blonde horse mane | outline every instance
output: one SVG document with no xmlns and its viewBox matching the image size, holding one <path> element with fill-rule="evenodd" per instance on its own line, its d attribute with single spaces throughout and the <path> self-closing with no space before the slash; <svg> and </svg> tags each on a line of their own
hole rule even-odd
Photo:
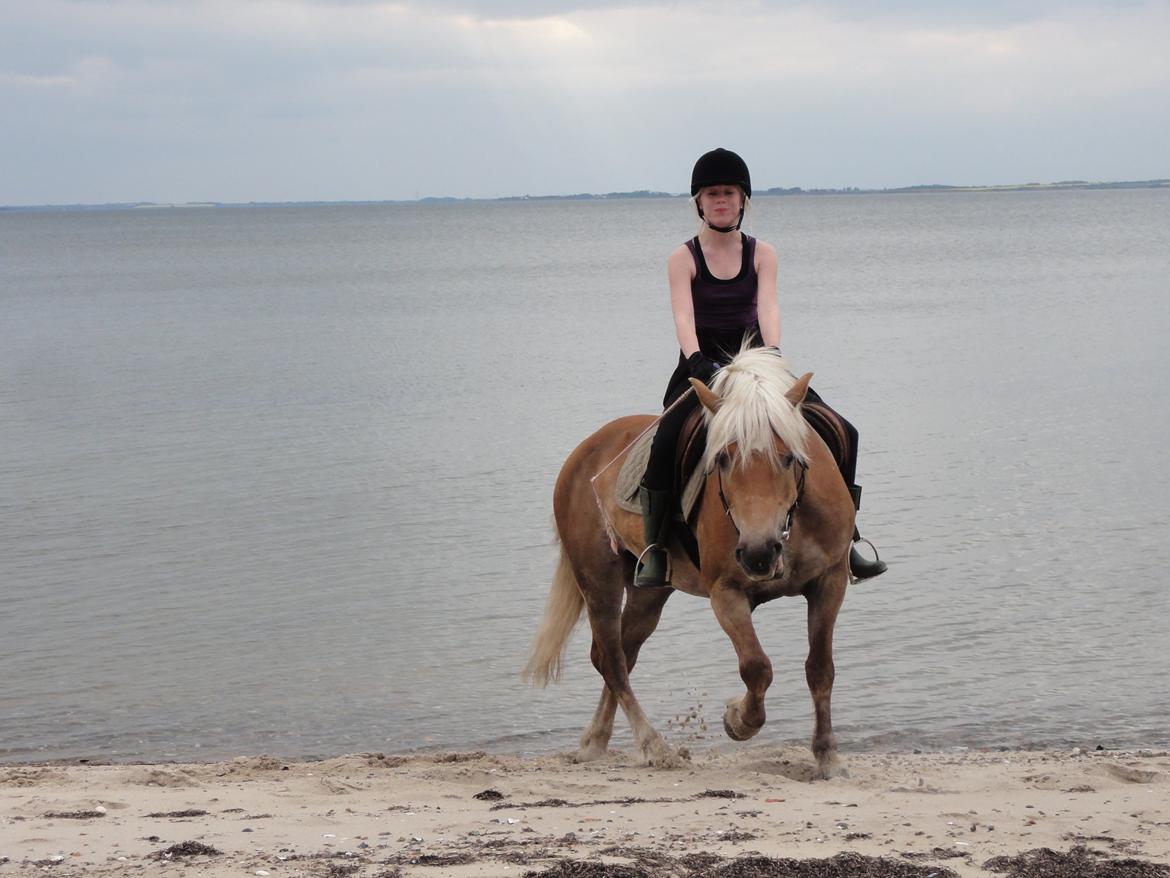
<svg viewBox="0 0 1170 878">
<path fill-rule="evenodd" d="M 779 468 L 782 462 L 774 439 L 780 439 L 797 460 L 808 463 L 808 427 L 798 407 L 791 404 L 785 395 L 797 381 L 779 352 L 772 348 L 748 348 L 744 346 L 731 362 L 717 373 L 711 383 L 711 390 L 723 400 L 716 413 L 705 410 L 708 434 L 703 466 L 710 472 L 719 454 L 735 443 L 734 465 L 744 466 L 752 454 L 762 454 L 773 467 Z"/>
</svg>

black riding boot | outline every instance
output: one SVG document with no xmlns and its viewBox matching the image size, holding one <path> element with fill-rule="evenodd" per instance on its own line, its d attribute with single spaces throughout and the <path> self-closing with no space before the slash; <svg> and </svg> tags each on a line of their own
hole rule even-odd
<svg viewBox="0 0 1170 878">
<path fill-rule="evenodd" d="M 644 535 L 647 546 L 635 570 L 634 585 L 641 588 L 648 588 L 668 586 L 667 547 L 670 529 L 670 514 L 673 504 L 673 496 L 671 491 L 648 489 L 643 482 L 639 487 L 638 495 L 643 517 Z"/>
<path fill-rule="evenodd" d="M 868 539 L 864 541 L 855 525 L 853 538 L 854 544 L 850 550 L 850 572 L 853 582 L 860 582 L 877 576 L 885 572 L 888 568 L 886 564 L 879 559 L 876 548 Z M 874 559 L 870 560 L 861 555 L 856 546 L 857 542 L 866 542 L 874 552 Z M 856 510 L 860 508 L 861 487 L 856 485 L 850 485 L 850 491 Z"/>
</svg>

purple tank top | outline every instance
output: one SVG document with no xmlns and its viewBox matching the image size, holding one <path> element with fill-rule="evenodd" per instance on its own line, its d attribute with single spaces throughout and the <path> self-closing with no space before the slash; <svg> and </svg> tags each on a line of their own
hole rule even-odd
<svg viewBox="0 0 1170 878">
<path fill-rule="evenodd" d="M 696 262 L 696 275 L 692 282 L 692 297 L 696 330 L 742 330 L 756 324 L 758 319 L 757 306 L 758 278 L 754 263 L 755 239 L 743 233 L 743 257 L 739 273 L 734 278 L 720 279 L 713 276 L 707 265 L 697 236 L 685 243 Z"/>
</svg>

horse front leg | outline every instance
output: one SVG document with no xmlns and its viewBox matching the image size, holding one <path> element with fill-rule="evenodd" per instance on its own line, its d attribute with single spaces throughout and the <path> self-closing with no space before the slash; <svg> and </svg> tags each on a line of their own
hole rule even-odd
<svg viewBox="0 0 1170 878">
<path fill-rule="evenodd" d="M 656 630 L 665 602 L 674 593 L 672 589 L 641 589 L 629 588 L 621 618 L 622 651 L 625 658 L 627 674 L 632 671 L 644 641 Z M 618 703 L 608 685 L 605 685 L 591 722 L 581 737 L 576 761 L 588 761 L 605 756 L 612 733 Z M 591 658 L 596 668 L 600 659 L 598 646 L 595 640 L 591 650 Z"/>
<path fill-rule="evenodd" d="M 740 674 L 746 686 L 746 694 L 740 699 L 734 699 L 727 704 L 724 716 L 724 729 L 733 740 L 743 741 L 753 737 L 765 723 L 766 717 L 764 704 L 766 692 L 773 679 L 772 666 L 759 641 L 751 618 L 751 606 L 746 595 L 731 586 L 718 586 L 711 591 L 711 605 L 721 626 L 730 639 L 737 654 Z"/>
<path fill-rule="evenodd" d="M 818 764 L 818 777 L 826 779 L 836 776 L 845 776 L 849 773 L 839 764 L 836 740 L 832 729 L 831 698 L 835 674 L 833 655 L 833 633 L 838 612 L 844 599 L 846 581 L 844 569 L 828 575 L 807 592 L 809 653 L 805 665 L 807 682 L 813 702 L 815 719 L 812 749 Z"/>
</svg>

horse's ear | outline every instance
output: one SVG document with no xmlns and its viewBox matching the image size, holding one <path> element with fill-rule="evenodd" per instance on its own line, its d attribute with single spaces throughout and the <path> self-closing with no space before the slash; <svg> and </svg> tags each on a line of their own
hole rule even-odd
<svg viewBox="0 0 1170 878">
<path fill-rule="evenodd" d="M 704 383 L 700 380 L 692 377 L 688 379 L 703 406 L 712 414 L 716 413 L 722 403 L 722 399 Z"/>
<path fill-rule="evenodd" d="M 804 401 L 813 373 L 805 373 L 796 382 L 785 395 L 788 400 L 794 407 L 800 404 Z"/>
</svg>

